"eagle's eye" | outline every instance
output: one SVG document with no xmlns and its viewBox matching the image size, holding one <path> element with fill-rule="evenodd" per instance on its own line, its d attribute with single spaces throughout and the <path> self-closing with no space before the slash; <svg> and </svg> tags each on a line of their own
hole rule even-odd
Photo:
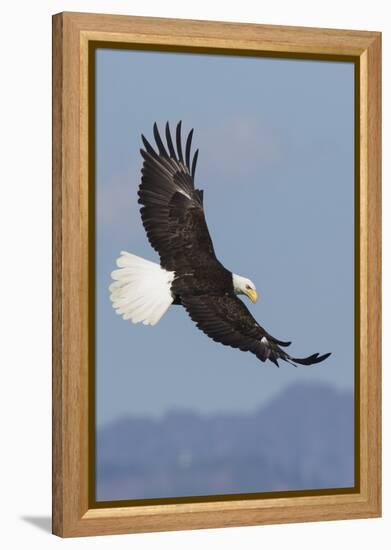
<svg viewBox="0 0 391 550">
<path fill-rule="evenodd" d="M 251 290 L 250 284 L 249 286 L 247 283 L 246 288 L 247 290 Z"/>
</svg>

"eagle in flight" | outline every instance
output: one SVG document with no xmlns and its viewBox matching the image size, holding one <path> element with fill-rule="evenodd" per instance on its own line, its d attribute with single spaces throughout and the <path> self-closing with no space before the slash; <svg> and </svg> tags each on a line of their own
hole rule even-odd
<svg viewBox="0 0 391 550">
<path fill-rule="evenodd" d="M 238 295 L 246 295 L 254 304 L 258 298 L 256 288 L 253 282 L 226 269 L 217 258 L 205 218 L 203 202 L 203 191 L 195 188 L 194 184 L 198 149 L 192 158 L 191 149 L 193 129 L 188 135 L 184 149 L 182 148 L 181 125 L 180 121 L 176 128 L 175 147 L 168 122 L 165 128 L 166 146 L 162 141 L 156 122 L 153 127 L 156 149 L 141 135 L 144 146 L 140 151 L 143 158 L 142 177 L 138 192 L 142 222 L 151 245 L 160 256 L 160 265 L 123 251 L 117 261 L 118 269 L 112 272 L 113 281 L 110 286 L 111 300 L 115 311 L 126 320 L 147 325 L 155 325 L 173 303 L 182 305 L 200 330 L 216 342 L 253 353 L 263 362 L 268 359 L 278 366 L 279 359 L 292 364 L 311 365 L 325 360 L 330 354 L 314 354 L 304 358 L 294 358 L 284 350 L 291 343 L 279 340 L 272 336 L 256 321 Z"/>
</svg>

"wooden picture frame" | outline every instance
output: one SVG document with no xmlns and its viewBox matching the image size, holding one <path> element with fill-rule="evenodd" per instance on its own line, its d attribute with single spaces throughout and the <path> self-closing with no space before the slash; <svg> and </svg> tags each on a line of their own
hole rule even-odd
<svg viewBox="0 0 391 550">
<path fill-rule="evenodd" d="M 375 32 L 289 27 L 74 13 L 61 13 L 53 17 L 53 533 L 62 537 L 268 524 L 277 523 L 377 517 L 381 514 L 381 372 L 381 235 L 381 33 Z M 102 42 L 129 45 L 137 49 L 211 52 L 225 54 L 322 59 L 345 59 L 355 63 L 356 103 L 356 216 L 356 349 L 358 365 L 356 380 L 356 487 L 350 491 L 302 492 L 292 495 L 268 494 L 258 498 L 199 501 L 115 507 L 91 506 L 91 441 L 93 428 L 89 412 L 94 402 L 90 366 L 94 352 L 90 345 L 92 287 L 88 270 L 94 256 L 89 246 L 93 193 L 91 182 L 93 167 L 90 154 L 91 106 L 89 99 L 89 81 L 93 46 Z"/>
</svg>

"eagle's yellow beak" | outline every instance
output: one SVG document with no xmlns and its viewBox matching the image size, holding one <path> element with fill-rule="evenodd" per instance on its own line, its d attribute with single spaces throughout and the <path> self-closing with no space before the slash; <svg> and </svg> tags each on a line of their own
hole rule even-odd
<svg viewBox="0 0 391 550">
<path fill-rule="evenodd" d="M 252 303 L 256 303 L 258 299 L 258 295 L 256 291 L 257 290 L 247 289 L 249 290 L 245 290 L 245 294 L 248 296 Z"/>
</svg>

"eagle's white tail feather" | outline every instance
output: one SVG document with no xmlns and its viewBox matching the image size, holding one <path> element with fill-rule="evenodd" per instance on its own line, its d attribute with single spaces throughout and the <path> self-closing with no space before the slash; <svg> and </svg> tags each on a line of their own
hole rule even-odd
<svg viewBox="0 0 391 550">
<path fill-rule="evenodd" d="M 166 271 L 158 264 L 129 253 L 122 251 L 117 261 L 118 270 L 113 271 L 111 275 L 114 281 L 109 287 L 112 304 L 117 313 L 127 320 L 137 323 L 141 322 L 146 325 L 155 325 L 161 318 L 173 302 L 173 297 L 171 293 L 171 284 L 174 278 L 174 272 Z"/>
</svg>

